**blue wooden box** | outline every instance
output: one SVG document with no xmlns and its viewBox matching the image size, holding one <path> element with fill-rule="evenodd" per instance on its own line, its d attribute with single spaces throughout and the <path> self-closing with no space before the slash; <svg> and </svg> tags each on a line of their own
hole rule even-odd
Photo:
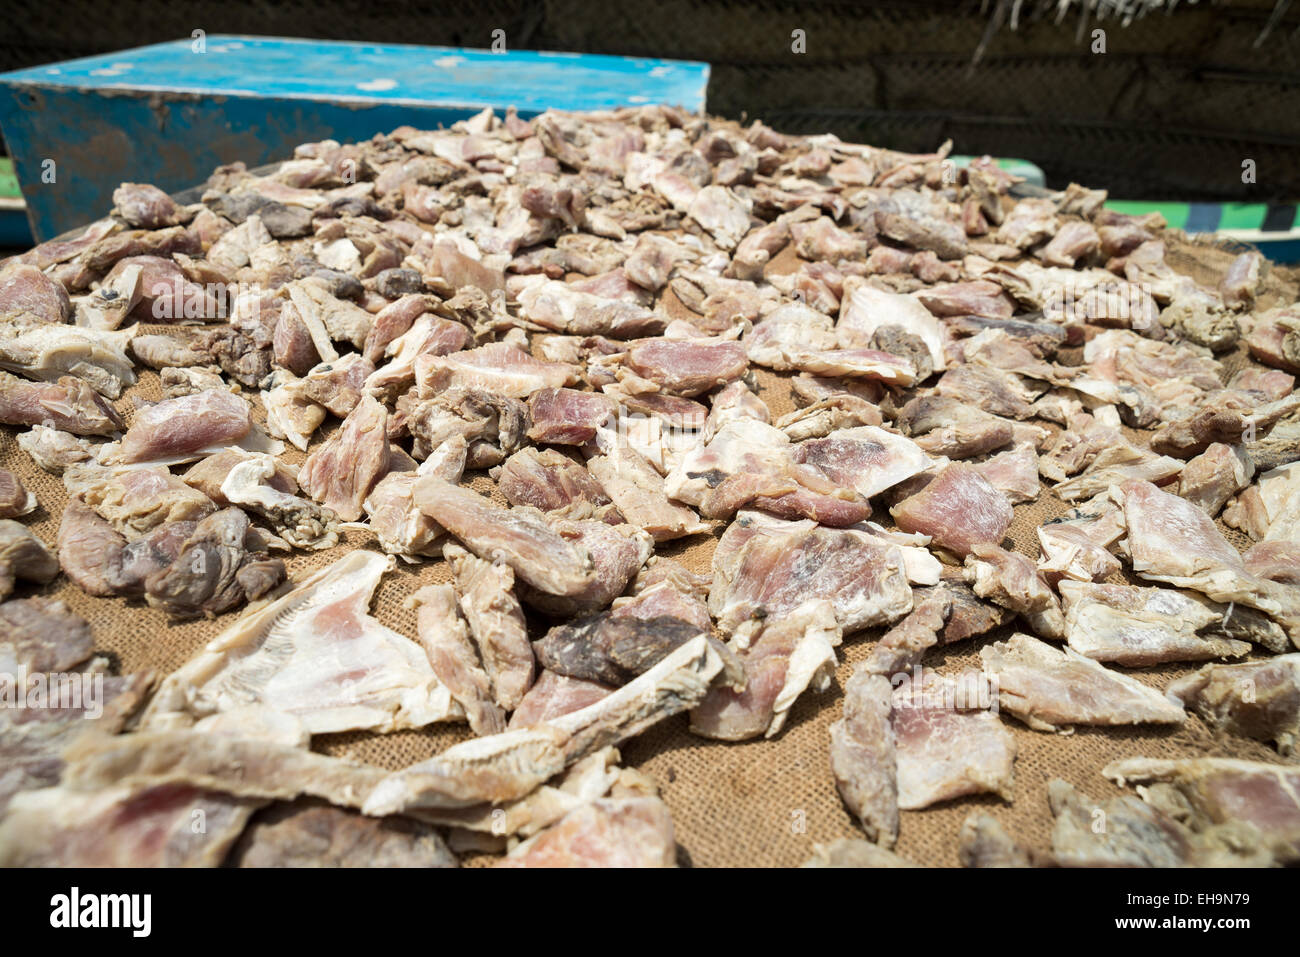
<svg viewBox="0 0 1300 957">
<path fill-rule="evenodd" d="M 383 45 L 224 35 L 210 35 L 0 74 L 0 127 L 15 164 L 34 236 L 43 241 L 108 213 L 112 192 L 122 181 L 149 182 L 171 193 L 200 184 L 219 164 L 242 160 L 252 167 L 289 157 L 297 144 L 327 138 L 356 142 L 404 124 L 430 128 L 453 123 L 485 108 L 514 106 L 524 118 L 548 109 L 587 110 L 663 102 L 697 112 L 704 109 L 709 70 L 706 63 L 525 51 L 502 52 L 407 45 Z"/>
</svg>

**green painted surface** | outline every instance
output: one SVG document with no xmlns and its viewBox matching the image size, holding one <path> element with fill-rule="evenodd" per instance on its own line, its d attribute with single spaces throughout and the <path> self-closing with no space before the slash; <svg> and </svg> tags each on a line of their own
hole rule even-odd
<svg viewBox="0 0 1300 957">
<path fill-rule="evenodd" d="M 1162 214 L 1171 228 L 1183 228 L 1187 221 L 1189 213 L 1189 207 L 1187 203 L 1148 201 L 1131 201 L 1113 200 L 1106 203 L 1106 207 L 1120 213 L 1131 215 L 1143 215 L 1150 212 L 1158 212 Z"/>
<path fill-rule="evenodd" d="M 21 193 L 13 167 L 13 161 L 7 157 L 0 157 L 0 198 L 21 198 Z"/>
<path fill-rule="evenodd" d="M 1263 204 L 1224 203 L 1219 229 L 1259 229 L 1264 220 L 1268 208 Z"/>
<path fill-rule="evenodd" d="M 1107 201 L 1107 207 L 1121 213 L 1139 215 L 1158 210 L 1166 219 L 1171 227 L 1182 228 L 1187 224 L 1190 206 L 1186 203 L 1151 201 Z M 1264 222 L 1268 207 L 1261 203 L 1223 203 L 1221 207 L 1221 215 L 1217 229 L 1259 230 Z M 1292 224 L 1293 228 L 1300 227 L 1300 208 Z"/>
</svg>

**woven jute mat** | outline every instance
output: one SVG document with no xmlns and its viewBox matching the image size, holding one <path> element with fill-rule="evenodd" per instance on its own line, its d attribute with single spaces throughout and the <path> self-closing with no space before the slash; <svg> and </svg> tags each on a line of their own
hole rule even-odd
<svg viewBox="0 0 1300 957">
<path fill-rule="evenodd" d="M 673 814 L 681 863 L 699 866 L 793 866 L 809 858 L 813 844 L 862 835 L 839 798 L 828 762 L 829 724 L 841 714 L 843 687 L 855 664 L 866 657 L 881 631 L 872 629 L 846 637 L 835 682 L 825 693 L 805 693 L 794 707 L 784 730 L 774 739 L 735 743 L 708 741 L 690 734 L 684 714 L 663 722 L 621 747 L 625 763 L 654 777 Z M 1069 735 L 1034 732 L 1004 715 L 1018 746 L 1013 803 L 991 796 L 964 798 L 920 811 L 902 813 L 898 852 L 922 865 L 956 866 L 958 828 L 974 809 L 992 813 L 1018 842 L 1042 848 L 1050 845 L 1051 820 L 1046 797 L 1047 782 L 1059 777 L 1100 799 L 1121 793 L 1098 773 L 1109 761 L 1136 756 L 1159 758 L 1222 756 L 1278 761 L 1275 751 L 1243 738 L 1216 736 L 1195 716 L 1175 730 L 1149 726 L 1122 730 L 1079 728 Z M 123 672 L 151 669 L 160 676 L 172 672 L 237 619 L 237 612 L 216 620 L 175 623 L 140 601 L 91 598 L 62 576 L 44 589 L 19 588 L 18 597 L 38 593 L 60 598 L 91 623 L 97 646 Z M 421 761 L 472 735 L 464 725 L 442 725 L 416 732 L 325 734 L 312 742 L 315 750 L 395 769 Z M 67 495 L 60 479 L 41 471 L 16 444 L 13 427 L 0 427 L 0 466 L 18 474 L 41 506 L 23 521 L 52 548 Z M 416 635 L 416 621 L 403 600 L 422 585 L 451 580 L 441 560 L 400 566 L 381 581 L 372 609 L 378 620 L 408 636 Z M 1037 502 L 1017 506 L 1006 546 L 1037 558 L 1036 527 L 1068 509 L 1045 487 Z M 1172 266 L 1213 288 L 1233 256 L 1226 250 L 1172 240 L 1168 260 Z M 294 581 L 358 548 L 378 548 L 367 532 L 348 529 L 336 549 L 291 555 L 286 562 Z M 925 665 L 949 674 L 979 668 L 978 648 L 1011 633 L 1011 627 L 927 655 Z M 663 544 L 657 551 L 707 575 L 715 545 L 725 526 L 712 533 Z M 1260 309 L 1300 299 L 1294 273 L 1275 266 L 1264 277 Z M 776 417 L 795 408 L 787 377 L 756 368 L 760 394 Z M 161 398 L 158 375 L 145 369 L 138 384 L 115 404 L 129 424 L 139 401 Z M 1158 689 L 1195 669 L 1183 665 L 1124 670 Z M 505 505 L 489 478 L 479 473 L 470 484 Z M 1229 375 L 1248 361 L 1240 348 L 1222 359 Z M 542 636 L 547 622 L 529 616 L 534 639 Z M 1242 534 L 1223 528 L 1238 549 L 1249 544 Z M 285 459 L 299 465 L 305 456 L 290 448 Z M 882 507 L 874 518 L 889 526 L 889 515 Z M 480 854 L 465 863 L 485 864 L 492 858 Z M 259 401 L 252 399 L 258 417 L 265 421 Z"/>
</svg>

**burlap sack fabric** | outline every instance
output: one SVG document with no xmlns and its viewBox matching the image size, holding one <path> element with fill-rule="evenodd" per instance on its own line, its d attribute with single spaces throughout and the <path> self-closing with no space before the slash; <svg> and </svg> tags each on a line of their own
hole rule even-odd
<svg viewBox="0 0 1300 957">
<path fill-rule="evenodd" d="M 699 866 L 792 866 L 809 858 L 814 843 L 861 835 L 837 794 L 828 760 L 829 724 L 840 716 L 843 688 L 854 664 L 865 658 L 880 630 L 868 630 L 846 638 L 835 683 L 824 694 L 807 693 L 798 701 L 783 732 L 774 739 L 731 744 L 691 736 L 685 715 L 669 719 L 622 747 L 624 761 L 656 779 L 673 814 L 681 862 Z M 898 852 L 920 865 L 956 866 L 958 828 L 972 810 L 989 811 L 1023 844 L 1048 847 L 1052 820 L 1045 795 L 1048 781 L 1061 777 L 1098 799 L 1121 793 L 1098 773 L 1111 760 L 1134 756 L 1162 758 L 1224 756 L 1277 761 L 1271 748 L 1245 739 L 1216 737 L 1194 716 L 1181 728 L 1079 729 L 1070 734 L 1036 733 L 1004 715 L 1019 747 L 1013 804 L 992 796 L 966 798 L 918 812 L 903 812 Z M 41 592 L 60 598 L 91 623 L 98 648 L 124 672 L 151 669 L 161 677 L 180 666 L 238 617 L 232 613 L 213 621 L 174 623 L 139 601 L 91 598 L 62 576 Z M 354 733 L 319 736 L 312 744 L 318 751 L 397 769 L 424 759 L 471 735 L 464 724 L 388 734 Z M 52 547 L 67 497 L 60 478 L 42 472 L 17 445 L 13 427 L 0 428 L 0 466 L 18 473 L 41 507 L 23 521 Z M 409 636 L 415 636 L 415 614 L 402 606 L 405 598 L 422 585 L 451 580 L 443 561 L 401 565 L 380 583 L 372 611 L 382 622 Z M 1007 538 L 1014 549 L 1037 558 L 1036 527 L 1068 508 L 1045 487 L 1037 502 L 1018 506 Z M 1213 287 L 1233 256 L 1222 249 L 1173 241 L 1168 254 L 1169 264 Z M 294 554 L 286 562 L 295 581 L 355 548 L 376 547 L 368 532 L 348 529 L 340 545 L 328 551 Z M 930 653 L 925 664 L 946 673 L 979 668 L 978 647 L 1010 633 L 1008 629 Z M 660 545 L 657 552 L 707 574 L 721 524 L 714 532 Z M 1276 266 L 1264 278 L 1260 309 L 1300 299 L 1295 274 Z M 794 408 L 786 377 L 759 369 L 756 377 L 774 418 Z M 159 377 L 146 369 L 139 382 L 116 405 L 129 423 L 138 401 L 160 398 Z M 1158 689 L 1194 669 L 1184 665 L 1126 670 Z M 1249 361 L 1240 347 L 1222 360 L 1229 374 Z M 489 478 L 479 474 L 471 484 L 504 504 Z M 1247 547 L 1246 536 L 1220 526 L 1238 549 Z M 543 618 L 529 618 L 534 639 L 546 630 Z M 285 459 L 299 465 L 305 456 L 290 448 Z M 481 854 L 466 863 L 485 864 L 493 858 Z M 883 508 L 875 518 L 890 524 Z"/>
</svg>

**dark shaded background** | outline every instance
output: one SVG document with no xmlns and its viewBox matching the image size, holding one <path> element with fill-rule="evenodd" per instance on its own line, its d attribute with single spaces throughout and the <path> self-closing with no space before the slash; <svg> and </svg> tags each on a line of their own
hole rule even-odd
<svg viewBox="0 0 1300 957">
<path fill-rule="evenodd" d="M 0 71 L 188 36 L 193 31 L 488 47 L 493 29 L 504 29 L 509 47 L 700 59 L 714 64 L 708 99 L 712 112 L 735 118 L 759 118 L 787 132 L 835 132 L 843 138 L 914 151 L 928 150 L 951 136 L 957 152 L 1024 157 L 1044 167 L 1051 187 L 1074 181 L 1107 186 L 1115 197 L 1274 201 L 1300 199 L 1300 3 L 1290 8 L 1259 48 L 1254 45 L 1275 6 L 1273 0 L 1181 3 L 1173 14 L 1154 14 L 1122 28 L 1114 19 L 1088 24 L 1106 29 L 1107 53 L 1090 53 L 1091 36 L 1076 40 L 1076 16 L 1059 26 L 1045 20 L 995 32 L 978 66 L 971 61 L 993 13 L 978 2 L 826 2 L 822 0 L 676 0 L 622 4 L 568 0 L 419 3 L 330 0 L 256 3 L 64 2 L 9 0 L 0 45 Z M 1241 183 L 1241 163 L 1249 157 L 1257 163 L 1257 184 Z M 791 30 L 806 30 L 807 53 L 791 53 Z"/>
</svg>

